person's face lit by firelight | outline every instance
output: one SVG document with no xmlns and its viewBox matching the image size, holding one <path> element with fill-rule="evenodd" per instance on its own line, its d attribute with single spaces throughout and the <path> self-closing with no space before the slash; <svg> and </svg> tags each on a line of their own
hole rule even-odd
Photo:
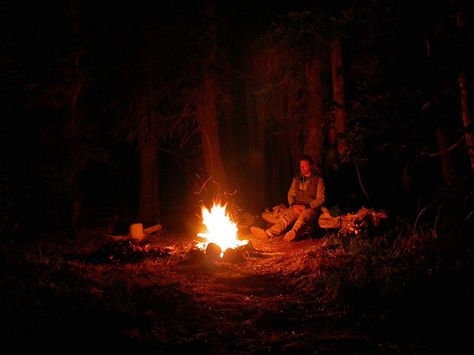
<svg viewBox="0 0 474 355">
<path fill-rule="evenodd" d="M 300 163 L 300 167 L 301 175 L 305 177 L 309 177 L 311 174 L 311 166 L 309 161 L 305 160 L 301 160 Z"/>
</svg>

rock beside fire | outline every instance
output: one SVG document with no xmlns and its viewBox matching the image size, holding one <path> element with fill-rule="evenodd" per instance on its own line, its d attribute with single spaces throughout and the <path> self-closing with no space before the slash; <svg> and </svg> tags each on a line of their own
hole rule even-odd
<svg viewBox="0 0 474 355">
<path fill-rule="evenodd" d="M 240 246 L 236 248 L 237 250 L 243 253 L 248 252 L 252 252 L 256 250 L 253 245 L 252 241 L 250 240 L 248 240 L 247 244 Z"/>
<path fill-rule="evenodd" d="M 244 260 L 244 258 L 243 254 L 239 251 L 235 249 L 231 248 L 227 248 L 224 253 L 223 258 L 224 261 L 231 263 L 236 263 L 240 262 Z"/>
<path fill-rule="evenodd" d="M 245 260 L 245 254 L 248 254 L 249 248 L 247 245 L 235 248 L 228 248 L 222 253 L 221 247 L 215 243 L 208 243 L 205 253 L 207 261 L 222 261 L 230 263 L 237 263 L 241 262 Z M 251 250 L 254 247 L 250 246 Z"/>
<path fill-rule="evenodd" d="M 191 251 L 195 254 L 199 254 L 204 255 L 208 261 L 222 261 L 230 263 L 237 263 L 245 260 L 245 257 L 250 253 L 255 250 L 253 246 L 249 240 L 249 243 L 245 245 L 234 248 L 227 248 L 223 253 L 221 247 L 217 244 L 212 242 L 208 244 L 204 252 L 202 250 L 200 253 L 199 249 L 195 250 L 190 251 L 190 258 L 191 256 Z M 196 255 L 193 256 L 196 257 Z"/>
<path fill-rule="evenodd" d="M 216 260 L 220 259 L 220 255 L 222 252 L 222 248 L 221 250 L 220 246 L 215 243 L 209 243 L 206 249 L 206 255 L 208 259 L 212 260 Z"/>
</svg>

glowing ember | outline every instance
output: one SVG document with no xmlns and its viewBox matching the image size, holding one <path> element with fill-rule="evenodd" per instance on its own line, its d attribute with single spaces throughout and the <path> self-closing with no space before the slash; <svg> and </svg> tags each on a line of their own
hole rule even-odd
<svg viewBox="0 0 474 355">
<path fill-rule="evenodd" d="M 210 212 L 206 207 L 202 206 L 202 213 L 203 223 L 207 229 L 207 233 L 198 233 L 197 235 L 202 238 L 206 239 L 206 241 L 197 243 L 197 247 L 205 250 L 209 243 L 216 243 L 221 249 L 223 251 L 220 256 L 222 257 L 225 250 L 229 248 L 234 248 L 247 244 L 249 240 L 241 240 L 237 239 L 237 233 L 238 229 L 236 225 L 225 212 L 226 208 L 226 205 L 223 206 L 214 202 Z"/>
</svg>

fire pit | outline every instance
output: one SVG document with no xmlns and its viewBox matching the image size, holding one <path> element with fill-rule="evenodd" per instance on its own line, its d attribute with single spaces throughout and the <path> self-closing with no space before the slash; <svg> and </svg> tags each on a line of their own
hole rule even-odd
<svg viewBox="0 0 474 355">
<path fill-rule="evenodd" d="M 205 251 L 207 257 L 213 260 L 223 259 L 234 262 L 239 260 L 242 255 L 238 251 L 240 248 L 249 244 L 249 240 L 241 240 L 237 238 L 238 230 L 237 225 L 226 212 L 226 205 L 222 205 L 218 202 L 214 202 L 212 207 L 209 211 L 204 205 L 202 208 L 202 222 L 206 227 L 206 232 L 197 234 L 201 241 L 196 244 L 196 247 Z"/>
</svg>

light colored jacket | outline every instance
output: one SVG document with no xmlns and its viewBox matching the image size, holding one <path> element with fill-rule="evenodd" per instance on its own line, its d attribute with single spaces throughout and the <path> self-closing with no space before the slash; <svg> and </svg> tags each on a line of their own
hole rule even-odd
<svg viewBox="0 0 474 355">
<path fill-rule="evenodd" d="M 325 201 L 325 185 L 323 179 L 314 173 L 308 178 L 301 177 L 303 176 L 294 177 L 292 183 L 288 192 L 288 201 L 290 205 L 305 205 L 306 208 L 316 209 L 322 206 Z"/>
</svg>

